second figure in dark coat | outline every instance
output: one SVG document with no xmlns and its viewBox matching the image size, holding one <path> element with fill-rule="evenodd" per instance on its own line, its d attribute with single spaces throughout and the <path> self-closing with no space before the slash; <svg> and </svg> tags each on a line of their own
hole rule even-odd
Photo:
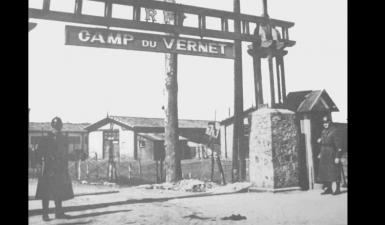
<svg viewBox="0 0 385 225">
<path fill-rule="evenodd" d="M 36 193 L 36 199 L 41 199 L 43 208 L 43 220 L 49 220 L 48 213 L 49 201 L 52 200 L 55 202 L 55 210 L 56 218 L 66 218 L 62 208 L 62 201 L 74 198 L 74 195 L 72 185 L 68 170 L 68 141 L 61 131 L 63 125 L 61 119 L 56 116 L 51 122 L 54 132 L 49 133 L 49 135 L 43 139 L 39 145 L 38 154 L 42 164 L 42 172 L 39 177 Z"/>
</svg>

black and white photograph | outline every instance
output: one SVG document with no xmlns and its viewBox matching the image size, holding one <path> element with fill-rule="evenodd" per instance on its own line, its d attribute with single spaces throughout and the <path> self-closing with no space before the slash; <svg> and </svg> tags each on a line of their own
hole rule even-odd
<svg viewBox="0 0 385 225">
<path fill-rule="evenodd" d="M 347 1 L 318 0 L 28 0 L 28 146 L 28 225 L 169 225 L 239 225 L 348 225 L 348 138 Z"/>
</svg>

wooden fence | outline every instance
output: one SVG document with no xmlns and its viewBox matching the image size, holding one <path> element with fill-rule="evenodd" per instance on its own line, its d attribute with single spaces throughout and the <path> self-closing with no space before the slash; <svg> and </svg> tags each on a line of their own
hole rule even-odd
<svg viewBox="0 0 385 225">
<path fill-rule="evenodd" d="M 141 162 L 137 160 L 120 160 L 116 165 L 118 177 L 117 182 L 122 184 L 133 185 L 156 183 L 157 179 L 156 165 L 155 161 L 149 161 Z M 89 182 L 108 181 L 108 160 L 103 160 L 88 159 L 80 162 L 80 168 L 77 162 L 69 162 L 69 171 L 70 175 L 73 180 L 85 180 Z M 182 171 L 184 180 L 189 178 L 209 181 L 211 178 L 211 159 L 193 159 L 191 160 L 182 160 Z M 232 162 L 228 160 L 222 160 L 222 164 L 225 175 L 226 182 L 231 182 L 231 176 Z M 220 183 L 222 179 L 217 165 L 215 162 L 214 177 L 214 182 Z M 164 182 L 165 174 L 165 169 L 163 165 L 162 177 Z"/>
</svg>

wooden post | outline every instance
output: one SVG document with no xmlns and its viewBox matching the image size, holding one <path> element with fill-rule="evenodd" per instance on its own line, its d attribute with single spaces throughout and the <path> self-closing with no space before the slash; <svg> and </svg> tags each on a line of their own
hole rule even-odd
<svg viewBox="0 0 385 225">
<path fill-rule="evenodd" d="M 273 65 L 272 56 L 270 53 L 268 56 L 269 76 L 270 74 L 270 87 L 271 103 L 271 107 L 274 108 L 275 104 L 275 95 L 274 80 L 274 76 Z"/>
<path fill-rule="evenodd" d="M 81 146 L 81 157 L 84 153 L 85 155 L 85 133 L 82 133 L 81 138 L 80 144 Z"/>
<path fill-rule="evenodd" d="M 48 12 L 50 7 L 50 0 L 44 0 L 43 3 L 43 9 L 42 7 L 43 11 Z"/>
<path fill-rule="evenodd" d="M 286 101 L 286 88 L 285 77 L 284 62 L 283 55 L 281 56 L 279 56 L 280 65 L 281 73 L 282 90 L 282 100 L 284 104 Z"/>
<path fill-rule="evenodd" d="M 163 182 L 163 171 L 164 173 L 163 168 L 163 161 L 161 158 L 160 163 L 160 182 Z"/>
<path fill-rule="evenodd" d="M 253 56 L 252 54 L 253 59 L 254 79 L 255 97 L 255 101 L 256 107 L 258 110 L 258 106 L 262 104 L 263 104 L 263 98 L 262 81 L 261 62 L 261 58 L 257 51 L 258 47 L 258 45 L 257 43 L 253 43 L 253 52 L 252 50 Z M 254 31 L 254 35 L 259 35 L 257 34 Z"/>
<path fill-rule="evenodd" d="M 267 0 L 263 0 L 262 4 L 263 2 L 263 15 L 261 16 L 265 17 L 269 17 L 267 7 Z"/>
<path fill-rule="evenodd" d="M 224 129 L 224 141 L 225 155 L 226 160 L 228 158 L 227 151 L 227 130 L 226 132 L 227 128 L 226 130 L 226 125 L 222 126 L 224 127 L 223 131 Z"/>
<path fill-rule="evenodd" d="M 209 145 L 211 149 L 211 180 L 213 183 L 214 179 L 214 166 L 215 162 L 214 155 L 214 148 L 212 143 L 213 141 L 212 142 L 212 137 L 209 137 Z"/>
<path fill-rule="evenodd" d="M 272 59 L 273 57 L 271 50 L 268 54 L 268 63 L 270 79 L 270 87 L 271 107 L 273 108 L 275 105 L 275 93 L 274 80 L 273 61 Z M 262 18 L 263 16 L 266 20 L 266 24 L 265 25 L 267 26 L 266 33 L 267 31 L 266 36 L 268 39 L 272 39 L 272 33 L 270 24 L 268 23 L 269 17 L 267 8 L 267 0 L 263 0 L 263 11 Z"/>
<path fill-rule="evenodd" d="M 141 17 L 140 19 L 141 15 L 141 7 L 139 7 L 135 5 L 133 7 L 133 20 L 136 21 L 140 21 Z"/>
<path fill-rule="evenodd" d="M 165 56 L 166 77 L 165 82 L 165 97 L 167 101 L 165 108 L 165 151 L 166 155 L 165 159 L 166 165 L 166 182 L 176 182 L 182 178 L 181 164 L 180 157 L 180 152 L 178 146 L 178 119 L 177 94 L 178 90 L 177 77 L 177 54 L 171 53 L 166 53 Z M 167 24 L 172 24 L 175 19 L 172 12 L 164 12 L 165 14 L 164 19 Z M 175 0 L 163 0 L 167 2 L 175 3 Z"/>
<path fill-rule="evenodd" d="M 218 168 L 222 177 L 223 186 L 224 185 L 226 185 L 225 175 L 224 172 L 221 162 L 220 156 L 221 155 L 217 154 L 217 160 Z"/>
<path fill-rule="evenodd" d="M 112 14 L 112 2 L 107 1 L 105 2 L 104 17 L 107 18 L 111 18 Z"/>
<path fill-rule="evenodd" d="M 304 119 L 300 122 L 302 122 L 302 131 L 305 135 L 306 156 L 306 161 L 308 180 L 308 185 L 309 189 L 314 189 L 314 181 L 315 183 L 314 176 L 313 156 L 312 144 L 311 127 L 311 120 L 310 115 L 304 115 Z"/>
<path fill-rule="evenodd" d="M 88 160 L 89 160 L 88 158 L 85 162 L 86 168 L 86 178 L 89 178 L 89 164 L 88 166 L 89 162 Z"/>
<path fill-rule="evenodd" d="M 99 179 L 99 167 L 97 163 L 99 161 L 95 161 L 96 163 L 96 178 Z"/>
<path fill-rule="evenodd" d="M 132 171 L 131 165 L 128 161 L 128 177 L 129 183 L 131 181 L 131 177 Z"/>
<path fill-rule="evenodd" d="M 235 56 L 234 63 L 234 115 L 233 138 L 233 172 L 232 176 L 233 182 L 238 181 L 245 179 L 246 175 L 246 167 L 244 149 L 242 145 L 243 143 L 244 130 L 243 127 L 243 120 L 242 116 L 243 112 L 243 90 L 242 67 L 242 44 L 240 40 L 234 40 L 234 52 Z M 241 22 L 238 18 L 234 20 L 234 30 L 236 34 L 241 34 Z M 234 6 L 234 12 L 240 14 L 240 0 L 233 0 Z"/>
<path fill-rule="evenodd" d="M 278 56 L 275 57 L 276 65 L 276 74 L 277 82 L 278 98 L 278 103 L 282 103 L 281 87 L 280 74 L 280 68 L 279 64 L 280 64 Z"/>
<path fill-rule="evenodd" d="M 82 8 L 83 0 L 76 0 L 75 3 L 75 8 L 74 10 L 76 15 L 81 15 L 82 11 Z"/>
<path fill-rule="evenodd" d="M 81 180 L 81 159 L 79 158 L 77 162 L 77 180 Z"/>
<path fill-rule="evenodd" d="M 159 183 L 159 174 L 158 171 L 159 173 L 158 161 L 159 160 L 155 160 L 156 174 L 156 183 Z"/>
<path fill-rule="evenodd" d="M 119 176 L 118 177 L 118 172 L 117 168 L 116 161 L 113 162 L 113 167 L 114 177 L 115 183 L 117 181 Z"/>
<path fill-rule="evenodd" d="M 108 177 L 111 182 L 113 180 L 114 172 L 113 164 L 114 162 L 114 155 L 113 140 L 109 140 L 108 142 L 109 146 L 108 157 Z M 112 136 L 112 133 L 111 134 Z"/>
</svg>

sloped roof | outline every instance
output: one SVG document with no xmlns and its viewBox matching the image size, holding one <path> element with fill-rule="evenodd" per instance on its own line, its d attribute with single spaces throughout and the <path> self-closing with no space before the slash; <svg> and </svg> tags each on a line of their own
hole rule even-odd
<svg viewBox="0 0 385 225">
<path fill-rule="evenodd" d="M 63 126 L 62 131 L 65 132 L 87 132 L 85 129 L 86 127 L 90 125 L 90 123 L 63 123 Z M 29 122 L 29 131 L 53 131 L 53 129 L 51 126 L 51 122 Z"/>
<path fill-rule="evenodd" d="M 110 116 L 108 117 L 112 119 L 125 124 L 131 127 L 164 127 L 164 119 L 162 118 L 151 118 L 137 117 L 115 116 Z M 207 123 L 211 121 L 203 120 L 192 120 L 180 119 L 178 124 L 180 128 L 205 128 L 209 125 Z"/>
<path fill-rule="evenodd" d="M 327 110 L 332 112 L 339 111 L 337 107 L 328 94 L 325 90 L 314 90 L 312 91 L 308 91 L 290 92 L 287 96 L 285 107 L 290 110 L 297 112 L 305 112 L 318 111 Z"/>
<path fill-rule="evenodd" d="M 85 129 L 89 130 L 94 130 L 110 122 L 115 123 L 128 129 L 138 127 L 155 128 L 159 128 L 164 127 L 164 118 L 152 118 L 138 117 L 116 116 L 110 116 L 90 125 Z M 180 119 L 178 123 L 179 128 L 197 128 L 206 129 L 210 121 L 206 120 L 194 120 Z"/>
<path fill-rule="evenodd" d="M 304 91 L 292 92 L 288 93 L 287 97 L 286 98 L 285 108 L 296 112 L 299 106 L 304 100 L 306 95 L 312 92 L 311 90 L 306 90 L 308 91 Z"/>
<path fill-rule="evenodd" d="M 165 136 L 164 133 L 139 133 L 137 134 L 143 137 L 147 138 L 151 140 L 159 141 L 163 141 L 165 140 Z M 179 136 L 179 140 L 181 141 L 182 140 L 189 140 L 181 136 Z"/>
</svg>

